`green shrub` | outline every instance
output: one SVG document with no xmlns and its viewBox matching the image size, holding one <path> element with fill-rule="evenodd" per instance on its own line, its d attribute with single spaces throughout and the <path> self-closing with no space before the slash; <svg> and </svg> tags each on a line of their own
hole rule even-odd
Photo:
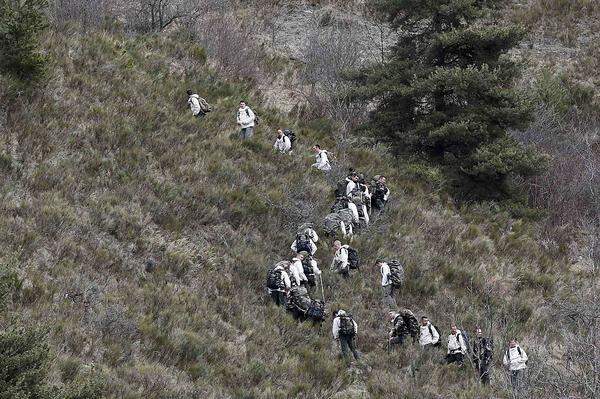
<svg viewBox="0 0 600 399">
<path fill-rule="evenodd" d="M 40 51 L 39 37 L 46 27 L 45 10 L 47 6 L 47 0 L 25 1 L 0 0 L 0 73 L 11 74 L 27 84 L 42 77 L 48 60 Z"/>
</svg>

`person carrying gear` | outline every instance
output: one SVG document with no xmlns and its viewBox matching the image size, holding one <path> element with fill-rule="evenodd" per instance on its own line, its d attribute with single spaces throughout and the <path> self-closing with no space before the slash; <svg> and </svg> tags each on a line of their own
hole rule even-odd
<svg viewBox="0 0 600 399">
<path fill-rule="evenodd" d="M 477 337 L 473 345 L 473 360 L 479 379 L 483 385 L 489 385 L 490 381 L 490 368 L 492 364 L 493 350 L 493 339 L 484 337 L 480 328 L 477 328 L 476 335 Z"/>
<path fill-rule="evenodd" d="M 355 337 L 358 331 L 357 323 L 353 319 L 351 315 L 340 309 L 336 314 L 336 316 L 333 321 L 332 332 L 334 340 L 339 340 L 342 358 L 347 359 L 349 349 L 351 351 L 355 359 L 358 360 L 360 356 L 355 346 Z"/>
<path fill-rule="evenodd" d="M 350 210 L 346 208 L 329 214 L 324 218 L 323 229 L 327 235 L 333 237 L 337 237 L 341 234 L 342 238 L 351 238 L 353 235 L 353 216 Z"/>
<path fill-rule="evenodd" d="M 188 100 L 188 104 L 190 107 L 192 114 L 200 119 L 202 119 L 207 113 L 212 111 L 212 107 L 208 104 L 206 100 L 198 95 L 193 93 L 192 90 L 187 90 Z"/>
<path fill-rule="evenodd" d="M 389 333 L 389 346 L 398 345 L 402 346 L 406 337 L 409 335 L 409 327 L 406 323 L 402 315 L 398 312 L 389 311 L 388 316 L 392 326 Z"/>
<path fill-rule="evenodd" d="M 448 364 L 454 363 L 463 364 L 465 354 L 467 354 L 467 345 L 464 337 L 460 330 L 458 330 L 456 324 L 451 324 L 451 332 L 448 337 L 448 341 L 447 350 L 446 360 Z"/>
<path fill-rule="evenodd" d="M 386 185 L 386 180 L 385 176 L 375 176 L 378 177 L 374 184 L 372 195 L 372 205 L 373 209 L 375 209 L 379 211 L 383 210 L 388 200 L 390 193 L 390 191 Z"/>
<path fill-rule="evenodd" d="M 321 271 L 318 267 L 317 261 L 306 251 L 303 251 L 298 254 L 302 257 L 302 264 L 305 277 L 306 275 L 307 280 L 306 284 L 311 287 L 316 287 L 316 277 L 321 275 Z"/>
<path fill-rule="evenodd" d="M 440 338 L 439 333 L 436 327 L 431 324 L 429 320 L 426 316 L 422 316 L 421 321 L 420 329 L 419 342 L 422 348 L 430 348 L 434 347 L 439 346 L 439 342 Z"/>
<path fill-rule="evenodd" d="M 380 273 L 382 277 L 381 282 L 383 297 L 384 304 L 391 308 L 397 308 L 396 302 L 394 296 L 394 292 L 395 288 L 392 280 L 391 275 L 390 267 L 387 262 L 381 259 L 376 260 L 376 265 L 379 269 Z"/>
<path fill-rule="evenodd" d="M 318 234 L 317 233 L 314 229 L 314 225 L 311 223 L 302 223 L 298 228 L 298 234 L 304 234 L 308 236 L 312 242 L 316 244 L 318 242 L 319 238 Z"/>
<path fill-rule="evenodd" d="M 291 142 L 289 138 L 283 133 L 283 130 L 279 129 L 278 128 L 277 134 L 277 138 L 273 146 L 279 153 L 285 154 L 291 152 Z"/>
<path fill-rule="evenodd" d="M 323 301 L 316 301 L 310 298 L 305 287 L 293 287 L 289 293 L 286 308 L 293 315 L 295 319 L 302 321 L 309 319 L 315 322 L 320 322 L 324 321 L 325 315 L 325 309 Z"/>
<path fill-rule="evenodd" d="M 503 365 L 510 371 L 510 381 L 513 389 L 518 390 L 521 388 L 523 378 L 526 371 L 528 358 L 526 353 L 519 345 L 515 338 L 509 341 L 509 346 L 504 355 L 503 360 Z"/>
<path fill-rule="evenodd" d="M 347 246 L 343 246 L 339 240 L 335 240 L 333 244 L 333 248 L 335 252 L 334 255 L 330 270 L 338 273 L 345 277 L 349 277 L 349 266 L 348 253 Z"/>
<path fill-rule="evenodd" d="M 290 262 L 284 261 L 277 263 L 273 268 L 269 270 L 267 277 L 267 288 L 269 294 L 277 306 L 285 305 L 287 293 L 291 288 L 291 282 L 287 270 L 289 267 Z"/>
<path fill-rule="evenodd" d="M 403 309 L 398 312 L 402 317 L 414 344 L 419 339 L 420 329 L 419 323 L 417 319 L 414 315 L 412 311 L 408 309 Z"/>
<path fill-rule="evenodd" d="M 245 101 L 240 101 L 239 107 L 237 113 L 237 123 L 240 127 L 240 138 L 243 140 L 249 139 L 253 136 L 253 132 L 255 124 L 256 117 L 253 111 L 247 106 Z"/>
<path fill-rule="evenodd" d="M 304 273 L 304 269 L 302 263 L 303 258 L 304 258 L 301 254 L 297 254 L 292 260 L 289 268 L 291 277 L 292 286 L 298 287 L 307 284 L 308 280 Z"/>
<path fill-rule="evenodd" d="M 317 250 L 317 246 L 311 237 L 309 232 L 304 231 L 297 234 L 296 238 L 293 242 L 291 246 L 290 245 L 291 250 L 297 253 L 304 251 L 308 252 L 310 255 L 314 255 Z M 318 237 L 315 231 L 314 236 L 318 241 Z"/>
<path fill-rule="evenodd" d="M 329 152 L 321 149 L 320 145 L 316 144 L 312 149 L 316 156 L 316 162 L 311 166 L 323 171 L 327 172 L 331 170 L 331 166 L 328 158 Z"/>
</svg>

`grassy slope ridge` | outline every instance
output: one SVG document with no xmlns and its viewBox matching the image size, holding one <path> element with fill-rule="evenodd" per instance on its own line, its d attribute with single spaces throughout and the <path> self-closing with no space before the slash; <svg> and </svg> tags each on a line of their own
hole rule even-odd
<svg viewBox="0 0 600 399">
<path fill-rule="evenodd" d="M 544 250 L 536 244 L 532 226 L 482 208 L 461 216 L 436 195 L 400 178 L 391 159 L 381 158 L 376 150 L 358 146 L 347 154 L 348 161 L 366 174 L 386 173 L 394 196 L 387 215 L 354 242 L 364 261 L 362 273 L 345 282 L 324 271 L 329 307 L 343 306 L 354 314 L 360 328 L 359 345 L 365 355 L 363 367 L 346 370 L 332 354 L 328 321 L 319 329 L 306 324 L 299 325 L 267 302 L 264 293 L 265 267 L 289 254 L 290 241 L 303 212 L 317 223 L 328 211 L 333 180 L 309 170 L 308 148 L 315 140 L 336 152 L 325 122 L 298 127 L 299 147 L 292 157 L 277 156 L 270 147 L 274 128 L 287 122 L 275 112 L 255 107 L 264 120 L 254 141 L 243 143 L 231 139 L 237 102 L 250 94 L 247 89 L 220 82 L 201 61 L 201 51 L 178 36 L 127 38 L 105 34 L 51 34 L 45 45 L 57 64 L 45 91 L 10 117 L 11 138 L 4 138 L 0 193 L 0 261 L 4 267 L 17 269 L 25 282 L 10 311 L 23 314 L 28 323 L 48 325 L 57 359 L 52 366 L 55 383 L 73 377 L 69 367 L 84 373 L 94 370 L 108 380 L 106 397 L 122 398 L 265 397 L 346 397 L 364 392 L 380 398 L 406 391 L 406 397 L 485 397 L 468 372 L 428 364 L 412 379 L 404 370 L 416 348 L 389 356 L 383 346 L 386 329 L 376 270 L 370 266 L 377 255 L 397 254 L 407 265 L 408 284 L 399 305 L 427 314 L 446 334 L 453 317 L 470 330 L 484 319 L 487 303 L 494 307 L 494 333 L 500 343 L 506 331 L 516 332 L 534 355 L 534 336 L 545 332 L 543 301 L 564 269 L 561 251 Z M 186 108 L 185 88 L 196 87 L 217 109 L 199 125 Z M 331 242 L 322 242 L 317 253 L 323 269 L 328 269 Z M 143 262 L 151 255 L 159 261 L 159 270 L 151 275 L 143 272 Z"/>
</svg>

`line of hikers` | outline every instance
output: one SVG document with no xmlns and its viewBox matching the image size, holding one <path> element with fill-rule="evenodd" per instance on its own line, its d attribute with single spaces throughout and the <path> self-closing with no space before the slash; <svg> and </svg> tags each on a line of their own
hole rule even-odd
<svg viewBox="0 0 600 399">
<path fill-rule="evenodd" d="M 312 224 L 306 223 L 298 227 L 298 232 L 290 247 L 296 255 L 290 260 L 279 261 L 267 273 L 267 288 L 270 296 L 277 306 L 284 306 L 298 321 L 310 320 L 319 323 L 326 319 L 325 299 L 321 272 L 315 255 L 319 238 Z M 363 175 L 350 169 L 347 177 L 337 183 L 334 193 L 335 201 L 331 208 L 331 213 L 324 218 L 323 231 L 332 238 L 352 238 L 356 228 L 368 227 L 373 210 L 382 213 L 390 195 L 385 176 L 376 175 L 369 183 Z M 448 365 L 454 363 L 462 365 L 469 354 L 482 384 L 489 384 L 494 347 L 493 339 L 484 336 L 480 328 L 476 329 L 476 338 L 472 346 L 467 335 L 453 323 L 447 339 L 445 361 Z M 410 335 L 413 344 L 417 342 L 425 350 L 442 347 L 439 330 L 424 315 L 419 322 L 409 309 L 388 312 L 389 320 L 392 325 L 388 335 L 388 350 L 396 346 L 403 346 Z M 332 336 L 339 344 L 342 357 L 347 358 L 350 352 L 357 361 L 360 356 L 355 341 L 358 331 L 358 325 L 350 313 L 340 309 L 333 313 Z M 378 259 L 375 263 L 381 275 L 383 303 L 390 308 L 397 308 L 394 296 L 403 286 L 405 277 L 404 269 L 400 261 Z M 329 270 L 345 277 L 350 276 L 351 270 L 358 270 L 360 261 L 356 250 L 336 239 L 333 243 L 334 256 Z M 513 338 L 503 356 L 503 364 L 510 372 L 511 385 L 515 388 L 519 387 L 527 366 L 527 354 Z M 255 125 L 259 123 L 259 117 L 241 100 L 235 119 L 240 129 L 240 138 L 244 140 L 252 137 Z M 279 129 L 273 146 L 276 151 L 286 154 L 292 152 L 296 136 L 291 129 Z M 212 105 L 188 89 L 188 103 L 194 116 L 201 119 L 212 110 Z M 312 147 L 316 160 L 312 167 L 325 172 L 331 171 L 330 153 L 316 144 Z M 320 283 L 322 299 L 312 299 L 308 293 L 316 295 Z"/>
<path fill-rule="evenodd" d="M 468 335 L 457 328 L 456 324 L 452 322 L 450 333 L 447 338 L 445 361 L 448 364 L 456 363 L 462 366 L 470 354 L 473 366 L 482 384 L 486 385 L 490 384 L 490 370 L 493 364 L 494 342 L 492 338 L 484 336 L 480 328 L 476 328 L 476 337 L 474 341 L 470 342 Z M 388 351 L 397 346 L 403 346 L 410 336 L 413 344 L 418 343 L 423 350 L 442 349 L 442 344 L 439 330 L 429 320 L 427 316 L 422 316 L 419 322 L 411 310 L 405 309 L 398 311 L 392 311 L 388 313 L 389 320 L 392 325 L 389 331 L 387 341 Z M 332 330 L 333 339 L 340 341 L 341 354 L 343 358 L 347 359 L 350 351 L 357 361 L 360 357 L 360 352 L 356 349 L 355 338 L 358 333 L 358 325 L 350 313 L 339 309 L 334 315 Z M 503 355 L 503 364 L 510 373 L 511 386 L 516 389 L 520 388 L 527 365 L 528 357 L 516 340 L 511 339 Z"/>
</svg>

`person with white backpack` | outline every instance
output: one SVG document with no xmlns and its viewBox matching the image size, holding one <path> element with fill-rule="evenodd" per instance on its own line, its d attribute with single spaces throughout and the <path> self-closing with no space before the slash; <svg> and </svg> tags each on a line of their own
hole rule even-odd
<svg viewBox="0 0 600 399">
<path fill-rule="evenodd" d="M 241 127 L 240 134 L 240 138 L 243 140 L 249 139 L 253 136 L 253 132 L 256 121 L 256 116 L 254 112 L 247 106 L 245 101 L 241 100 L 239 106 L 237 113 L 237 124 Z"/>
</svg>

